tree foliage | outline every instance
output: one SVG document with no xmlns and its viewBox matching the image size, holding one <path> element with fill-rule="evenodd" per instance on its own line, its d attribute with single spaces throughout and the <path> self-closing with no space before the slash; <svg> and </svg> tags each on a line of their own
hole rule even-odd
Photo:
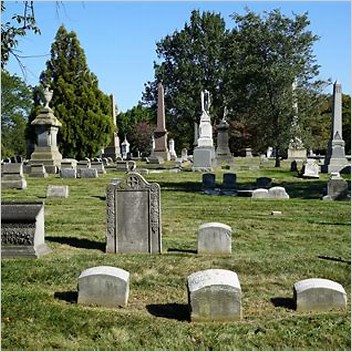
<svg viewBox="0 0 352 352">
<path fill-rule="evenodd" d="M 26 124 L 32 105 L 32 94 L 31 87 L 26 85 L 21 78 L 15 75 L 11 75 L 8 71 L 2 69 L 1 82 L 1 139 L 2 157 L 8 157 L 16 155 L 25 155 L 25 130 Z"/>
<path fill-rule="evenodd" d="M 222 82 L 225 69 L 220 60 L 223 43 L 226 32 L 224 19 L 219 15 L 211 12 L 201 13 L 195 10 L 191 12 L 190 22 L 185 24 L 181 31 L 175 31 L 172 35 L 168 35 L 157 43 L 156 51 L 161 63 L 154 63 L 155 75 L 155 80 L 146 84 L 143 98 L 144 102 L 155 109 L 157 98 L 157 85 L 159 81 L 164 84 L 167 129 L 175 140 L 176 148 L 189 147 L 193 145 L 193 137 L 194 121 L 198 122 L 201 114 L 201 107 L 200 92 L 206 89 L 210 92 L 212 97 L 211 115 L 215 120 L 221 112 L 223 103 L 222 96 Z"/>
<path fill-rule="evenodd" d="M 51 48 L 51 58 L 46 64 L 46 70 L 40 75 L 40 82 L 42 86 L 49 85 L 54 93 L 50 106 L 53 108 L 55 115 L 63 124 L 59 131 L 58 140 L 59 149 L 65 157 L 82 158 L 87 156 L 92 157 L 98 154 L 102 147 L 106 146 L 110 141 L 114 126 L 111 115 L 110 98 L 98 89 L 98 78 L 89 70 L 83 50 L 74 32 L 68 33 L 62 25 L 57 33 Z"/>
</svg>

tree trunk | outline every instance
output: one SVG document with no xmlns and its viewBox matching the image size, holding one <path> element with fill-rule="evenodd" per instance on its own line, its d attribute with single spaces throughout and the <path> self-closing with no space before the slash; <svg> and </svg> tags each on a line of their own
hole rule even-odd
<svg viewBox="0 0 352 352">
<path fill-rule="evenodd" d="M 280 158 L 279 151 L 279 147 L 275 147 L 275 167 L 280 167 Z"/>
</svg>

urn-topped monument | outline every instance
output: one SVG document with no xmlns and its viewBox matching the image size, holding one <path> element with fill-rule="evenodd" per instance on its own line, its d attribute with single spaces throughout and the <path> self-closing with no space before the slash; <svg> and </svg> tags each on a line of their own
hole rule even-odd
<svg viewBox="0 0 352 352">
<path fill-rule="evenodd" d="M 43 164 L 47 173 L 54 174 L 61 165 L 62 156 L 57 147 L 57 134 L 59 129 L 62 125 L 60 121 L 55 117 L 53 111 L 49 106 L 51 100 L 54 92 L 47 86 L 44 92 L 44 105 L 35 119 L 30 123 L 35 126 L 35 131 L 37 138 L 35 149 L 30 158 L 30 166 L 34 165 Z"/>
</svg>

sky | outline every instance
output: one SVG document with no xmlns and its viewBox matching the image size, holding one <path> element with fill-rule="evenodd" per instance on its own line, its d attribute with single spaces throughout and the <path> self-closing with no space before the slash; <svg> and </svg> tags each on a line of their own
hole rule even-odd
<svg viewBox="0 0 352 352">
<path fill-rule="evenodd" d="M 17 62 L 12 57 L 6 67 L 10 73 L 18 75 L 25 79 L 26 83 L 34 86 L 39 83 L 39 75 L 45 68 L 46 61 L 50 59 L 50 49 L 59 26 L 63 24 L 67 30 L 75 32 L 85 53 L 89 69 L 98 77 L 100 90 L 109 95 L 113 94 L 118 107 L 118 112 L 130 109 L 141 99 L 145 83 L 154 79 L 153 61 L 158 60 L 156 53 L 156 43 L 166 36 L 183 29 L 185 23 L 189 22 L 191 11 L 195 9 L 220 13 L 225 20 L 227 28 L 232 28 L 233 22 L 230 16 L 234 13 L 244 14 L 246 6 L 251 10 L 260 13 L 278 8 L 289 17 L 306 12 L 311 23 L 308 29 L 321 38 L 314 45 L 313 50 L 320 68 L 320 78 L 325 80 L 329 79 L 341 81 L 343 93 L 351 94 L 351 1 L 196 1 L 72 1 L 35 1 L 35 16 L 42 35 L 29 34 L 19 40 L 18 50 L 20 55 L 26 56 L 22 61 L 27 70 L 24 77 Z M 2 17 L 2 22 L 21 9 L 22 1 L 14 2 L 5 1 L 7 10 Z M 332 92 L 332 87 L 328 86 L 327 92 Z"/>
</svg>

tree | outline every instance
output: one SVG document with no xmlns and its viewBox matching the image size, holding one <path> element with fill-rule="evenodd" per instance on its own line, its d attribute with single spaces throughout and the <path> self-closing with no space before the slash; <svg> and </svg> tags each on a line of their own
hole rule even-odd
<svg viewBox="0 0 352 352">
<path fill-rule="evenodd" d="M 144 103 L 155 110 L 157 98 L 157 82 L 162 82 L 164 86 L 167 130 L 174 139 L 178 148 L 189 147 L 193 145 L 194 122 L 199 122 L 201 110 L 200 92 L 206 89 L 211 93 L 212 103 L 210 115 L 215 119 L 222 114 L 223 103 L 222 88 L 222 82 L 225 69 L 220 60 L 223 43 L 226 34 L 225 23 L 220 14 L 205 12 L 201 14 L 196 10 L 191 13 L 190 20 L 181 31 L 175 31 L 172 35 L 168 35 L 159 42 L 156 50 L 158 57 L 162 62 L 158 64 L 154 62 L 155 76 L 155 81 L 146 83 L 143 98 Z"/>
<path fill-rule="evenodd" d="M 135 152 L 139 151 L 140 152 L 142 156 L 146 156 L 150 155 L 152 147 L 152 143 L 153 129 L 151 125 L 146 121 L 139 121 L 135 126 L 135 127 L 132 132 L 129 140 L 131 144 L 131 152 Z"/>
<path fill-rule="evenodd" d="M 98 78 L 89 70 L 83 50 L 74 32 L 68 33 L 62 25 L 57 33 L 51 48 L 51 58 L 46 64 L 46 70 L 40 75 L 40 82 L 42 86 L 49 85 L 54 94 L 50 105 L 53 109 L 56 116 L 63 124 L 58 133 L 58 143 L 61 153 L 66 157 L 78 158 L 92 157 L 98 154 L 102 147 L 108 145 L 115 127 L 111 116 L 110 98 L 98 89 Z M 31 115 L 31 120 L 36 116 Z"/>
<path fill-rule="evenodd" d="M 244 16 L 234 13 L 232 17 L 235 23 L 235 27 L 228 36 L 224 48 L 224 64 L 227 68 L 224 81 L 224 89 L 229 108 L 238 115 L 247 114 L 249 120 L 260 126 L 257 130 L 259 145 L 265 141 L 265 145 L 260 145 L 264 149 L 271 144 L 276 150 L 276 166 L 280 166 L 280 157 L 293 136 L 291 127 L 295 118 L 295 113 L 293 107 L 294 99 L 292 91 L 292 85 L 295 81 L 298 86 L 297 90 L 302 92 L 314 89 L 312 79 L 317 75 L 319 66 L 315 62 L 315 58 L 312 51 L 312 45 L 319 38 L 306 29 L 309 23 L 307 14 L 296 15 L 291 19 L 281 14 L 279 10 L 273 10 L 262 17 L 248 10 Z M 302 104 L 298 102 L 300 109 L 298 124 L 302 123 L 307 115 Z"/>
<path fill-rule="evenodd" d="M 15 155 L 20 155 L 24 156 L 26 148 L 25 143 L 25 130 L 26 124 L 32 105 L 32 94 L 31 87 L 26 85 L 21 78 L 15 75 L 11 75 L 8 71 L 2 69 L 1 82 L 1 150 L 2 157 L 9 157 Z"/>
</svg>

